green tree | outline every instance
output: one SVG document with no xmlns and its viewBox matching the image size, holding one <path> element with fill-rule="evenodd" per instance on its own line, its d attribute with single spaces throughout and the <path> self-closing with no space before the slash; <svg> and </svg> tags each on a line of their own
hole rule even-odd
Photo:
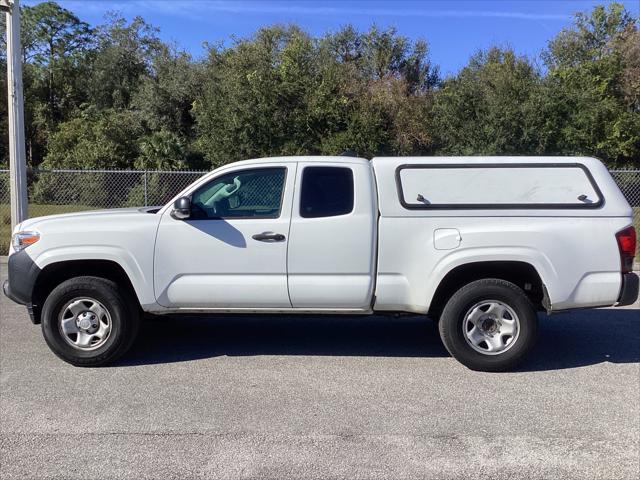
<svg viewBox="0 0 640 480">
<path fill-rule="evenodd" d="M 457 76 L 447 79 L 436 93 L 433 113 L 437 142 L 437 152 L 446 155 L 466 155 L 535 154 L 544 151 L 544 140 L 539 134 L 543 119 L 537 115 L 541 81 L 540 74 L 526 57 L 518 57 L 512 49 L 493 48 L 475 54 Z"/>
<path fill-rule="evenodd" d="M 606 161 L 611 165 L 640 165 L 640 110 L 638 106 L 638 30 L 637 19 L 633 19 L 621 4 L 613 3 L 607 8 L 601 6 L 595 7 L 589 15 L 579 13 L 573 26 L 564 30 L 552 41 L 543 56 L 549 69 L 545 82 L 544 96 L 548 101 L 543 113 L 547 118 L 555 139 L 549 147 L 550 153 L 594 155 Z"/>
<path fill-rule="evenodd" d="M 28 162 L 36 166 L 83 168 L 199 168 L 257 156 L 308 154 L 335 154 L 351 148 L 363 156 L 405 154 L 582 154 L 598 156 L 611 165 L 640 165 L 640 34 L 637 19 L 616 2 L 577 14 L 574 23 L 555 36 L 542 54 L 545 70 L 539 69 L 533 61 L 509 49 L 491 48 L 472 56 L 467 65 L 455 75 L 441 82 L 437 67 L 430 62 L 427 42 L 407 39 L 395 30 L 372 27 L 364 32 L 348 26 L 315 39 L 297 26 L 273 26 L 260 29 L 251 37 L 209 46 L 206 58 L 197 60 L 175 46 L 160 41 L 158 30 L 138 16 L 129 22 L 116 13 L 108 16 L 103 25 L 93 28 L 53 1 L 23 7 L 25 118 Z M 7 164 L 6 57 L 5 44 L 0 40 L 0 164 Z M 0 38 L 5 24 L 0 22 Z"/>
<path fill-rule="evenodd" d="M 149 170 L 164 170 L 185 169 L 187 166 L 185 159 L 187 155 L 185 143 L 181 137 L 175 133 L 167 130 L 163 130 L 153 132 L 139 139 L 138 145 L 139 155 L 134 164 L 136 169 Z"/>
<path fill-rule="evenodd" d="M 94 107 L 88 107 L 80 112 L 78 116 L 59 125 L 57 131 L 51 135 L 47 156 L 42 166 L 46 168 L 105 169 L 118 168 L 122 169 L 131 168 L 138 155 L 138 139 L 142 132 L 140 119 L 135 112 L 114 110 L 114 109 L 99 110 Z"/>
<path fill-rule="evenodd" d="M 590 13 L 580 12 L 576 13 L 573 25 L 564 29 L 550 41 L 546 51 L 542 53 L 543 58 L 549 68 L 563 68 L 580 66 L 583 62 L 595 61 L 607 57 L 610 53 L 611 42 L 614 40 L 628 28 L 633 28 L 637 22 L 621 3 L 612 2 L 607 8 L 603 6 L 596 6 Z"/>
<path fill-rule="evenodd" d="M 24 62 L 23 73 L 25 104 L 25 124 L 28 162 L 32 165 L 37 165 L 42 159 L 49 136 L 59 122 L 69 118 L 78 106 L 87 100 L 87 90 L 85 82 L 87 71 L 86 55 L 90 51 L 93 40 L 92 29 L 71 12 L 61 7 L 54 2 L 45 2 L 32 6 L 21 7 L 22 17 L 21 30 Z M 2 64 L 2 72 L 3 80 L 6 74 L 6 65 Z M 6 46 L 3 39 L 1 51 L 4 57 Z M 4 22 L 0 22 L 0 29 L 4 35 Z"/>
<path fill-rule="evenodd" d="M 59 168 L 87 170 L 118 169 L 128 169 L 132 167 L 139 153 L 138 139 L 142 133 L 141 122 L 135 112 L 110 109 L 101 110 L 91 106 L 80 111 L 76 117 L 60 124 L 56 132 L 51 135 L 48 146 L 48 152 L 42 165 L 43 169 L 55 169 Z M 42 174 L 37 177 L 33 192 L 33 199 L 37 202 L 46 203 L 75 204 L 89 206 L 103 207 L 108 204 L 112 205 L 120 200 L 124 201 L 127 190 L 136 184 L 137 178 L 131 179 L 131 185 L 123 184 L 121 178 L 98 172 L 88 175 L 79 176 L 72 173 L 64 177 Z"/>
<path fill-rule="evenodd" d="M 198 145 L 212 165 L 218 165 L 239 159 L 265 155 L 294 154 L 313 149 L 305 120 L 305 97 L 317 79 L 314 74 L 313 41 L 297 27 L 273 27 L 260 30 L 253 39 L 237 40 L 231 48 L 210 46 L 208 58 L 204 66 L 204 82 L 201 93 L 197 97 L 193 109 L 197 123 Z"/>
<path fill-rule="evenodd" d="M 351 27 L 347 27 L 320 40 L 319 51 L 322 85 L 314 90 L 312 111 L 316 113 L 314 122 L 319 125 L 321 152 L 325 154 L 334 154 L 343 150 L 352 149 L 365 156 L 373 156 L 379 154 L 423 154 L 431 151 L 432 133 L 429 120 L 434 88 L 439 83 L 438 72 L 429 60 L 427 44 L 423 41 L 411 42 L 391 29 L 382 31 L 375 27 L 362 34 Z"/>
<path fill-rule="evenodd" d="M 158 37 L 158 29 L 148 24 L 140 17 L 136 17 L 129 23 L 122 17 L 116 14 L 112 14 L 107 18 L 107 23 L 97 28 L 97 44 L 93 57 L 90 88 L 91 103 L 100 108 L 120 108 L 125 109 L 131 107 L 131 101 L 136 94 L 145 76 L 149 74 L 150 70 L 151 59 L 163 50 L 164 46 Z"/>
<path fill-rule="evenodd" d="M 189 55 L 172 47 L 164 45 L 151 58 L 149 72 L 141 77 L 138 88 L 131 101 L 131 109 L 139 112 L 144 124 L 146 135 L 141 141 L 141 156 L 136 165 L 147 165 L 147 169 L 156 164 L 160 169 L 193 168 L 198 169 L 204 167 L 202 156 L 195 147 L 194 121 L 191 111 L 194 100 L 200 90 L 203 81 L 202 70 L 199 63 L 195 63 Z"/>
<path fill-rule="evenodd" d="M 153 131 L 165 128 L 184 137 L 191 137 L 194 122 L 191 113 L 194 99 L 200 89 L 203 80 L 200 65 L 194 62 L 190 55 L 173 47 L 163 45 L 153 52 L 153 56 L 149 60 L 150 66 L 147 73 L 140 77 L 138 88 L 132 98 L 132 108 L 138 110 L 142 115 L 149 129 Z"/>
<path fill-rule="evenodd" d="M 238 41 L 231 47 L 211 46 L 204 68 L 204 83 L 194 105 L 198 146 L 213 166 L 239 159 L 258 156 L 304 154 L 335 154 L 347 149 L 356 149 L 362 156 L 380 153 L 425 151 L 431 141 L 421 125 L 430 104 L 432 90 L 437 80 L 437 73 L 429 63 L 425 42 L 412 43 L 392 30 L 383 31 L 373 28 L 365 33 L 358 33 L 351 26 L 316 41 L 294 26 L 262 28 L 254 37 Z"/>
<path fill-rule="evenodd" d="M 49 1 L 38 4 L 32 7 L 24 7 L 23 12 L 23 20 L 22 37 L 24 57 L 26 62 L 31 63 L 43 70 L 48 104 L 48 114 L 52 120 L 59 119 L 61 114 L 60 110 L 66 108 L 72 108 L 78 104 L 78 97 L 85 98 L 82 89 L 65 88 L 79 72 L 74 71 L 81 63 L 83 55 L 91 45 L 93 38 L 93 33 L 88 24 L 82 21 L 71 12 L 61 7 L 57 3 Z M 72 79 L 69 78 L 70 69 Z M 71 107 L 64 104 L 71 103 Z"/>
<path fill-rule="evenodd" d="M 619 77 L 619 84 L 621 97 L 626 106 L 632 111 L 637 113 L 640 112 L 640 30 L 634 25 L 628 25 L 612 42 L 614 50 L 620 55 L 622 67 Z"/>
</svg>

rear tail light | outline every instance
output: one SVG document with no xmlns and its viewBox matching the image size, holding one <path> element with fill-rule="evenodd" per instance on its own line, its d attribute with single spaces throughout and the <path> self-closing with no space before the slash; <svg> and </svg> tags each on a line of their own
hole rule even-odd
<svg viewBox="0 0 640 480">
<path fill-rule="evenodd" d="M 621 267 L 622 273 L 627 273 L 632 271 L 636 248 L 636 232 L 633 226 L 630 226 L 616 233 L 616 238 L 618 245 L 621 261 Z"/>
</svg>

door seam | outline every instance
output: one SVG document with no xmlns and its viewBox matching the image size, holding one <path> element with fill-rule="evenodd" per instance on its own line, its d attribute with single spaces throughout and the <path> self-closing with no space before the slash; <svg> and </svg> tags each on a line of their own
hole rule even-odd
<svg viewBox="0 0 640 480">
<path fill-rule="evenodd" d="M 293 308 L 293 303 L 291 297 L 289 282 L 289 247 L 291 239 L 291 233 L 293 218 L 293 211 L 295 203 L 296 187 L 298 180 L 297 178 L 298 162 L 295 162 L 294 172 L 292 176 L 293 178 L 293 183 L 291 201 L 290 215 L 289 220 L 289 225 L 287 234 L 286 257 L 285 265 L 286 273 L 287 294 L 289 299 L 290 307 Z"/>
</svg>

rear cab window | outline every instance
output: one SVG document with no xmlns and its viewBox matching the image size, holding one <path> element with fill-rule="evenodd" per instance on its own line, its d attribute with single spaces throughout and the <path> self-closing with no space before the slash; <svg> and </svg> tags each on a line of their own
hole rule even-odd
<svg viewBox="0 0 640 480">
<path fill-rule="evenodd" d="M 308 166 L 303 169 L 300 203 L 300 216 L 304 218 L 310 218 L 329 217 L 350 214 L 354 209 L 354 184 L 353 171 L 347 167 L 312 166 Z"/>
</svg>

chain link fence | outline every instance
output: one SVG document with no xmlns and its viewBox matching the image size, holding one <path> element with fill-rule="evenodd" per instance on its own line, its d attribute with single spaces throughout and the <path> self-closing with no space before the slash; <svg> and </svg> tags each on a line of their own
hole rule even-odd
<svg viewBox="0 0 640 480">
<path fill-rule="evenodd" d="M 142 206 L 158 206 L 166 204 L 176 194 L 207 172 L 203 171 L 144 171 L 122 170 L 33 170 L 28 172 L 28 216 L 32 217 L 88 210 Z M 0 255 L 6 254 L 10 237 L 10 203 L 9 170 L 0 170 Z"/>
<path fill-rule="evenodd" d="M 123 170 L 33 170 L 28 174 L 29 217 L 86 210 L 140 206 L 158 206 L 166 204 L 171 198 L 206 172 L 202 171 L 145 171 Z M 611 174 L 634 210 L 636 228 L 640 231 L 640 170 L 611 170 Z M 9 241 L 10 229 L 9 185 L 9 170 L 0 170 L 0 254 L 5 253 Z"/>
</svg>

